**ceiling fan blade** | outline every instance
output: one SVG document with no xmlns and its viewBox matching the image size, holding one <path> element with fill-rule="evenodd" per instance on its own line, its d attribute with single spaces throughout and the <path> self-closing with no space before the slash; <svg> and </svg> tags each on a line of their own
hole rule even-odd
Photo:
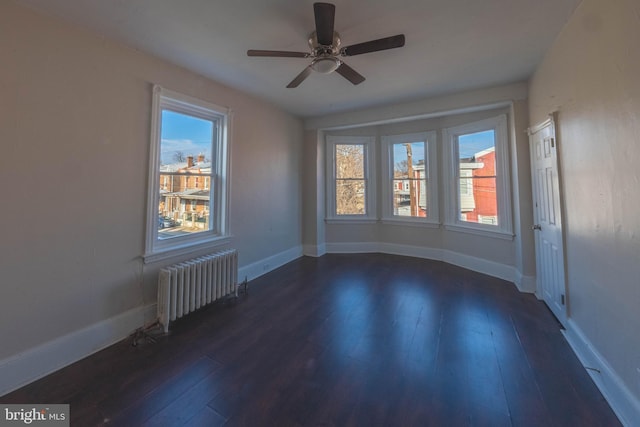
<svg viewBox="0 0 640 427">
<path fill-rule="evenodd" d="M 344 47 L 341 51 L 342 55 L 347 56 L 351 56 L 384 50 L 396 48 L 404 46 L 405 42 L 405 36 L 402 34 L 393 36 L 356 44 Z"/>
<path fill-rule="evenodd" d="M 334 27 L 335 9 L 335 5 L 327 3 L 314 3 L 314 10 L 316 29 L 317 40 L 319 45 L 329 46 L 333 44 Z"/>
<path fill-rule="evenodd" d="M 294 88 L 298 87 L 300 83 L 301 83 L 311 74 L 312 70 L 311 66 L 309 65 L 297 76 L 287 85 L 287 88 Z"/>
<path fill-rule="evenodd" d="M 335 71 L 351 82 L 352 84 L 357 85 L 363 82 L 366 79 L 352 68 L 343 62 L 341 64 Z"/>
<path fill-rule="evenodd" d="M 302 52 L 284 51 L 262 50 L 248 50 L 247 55 L 251 57 L 286 57 L 305 58 L 311 55 L 308 53 Z"/>
</svg>

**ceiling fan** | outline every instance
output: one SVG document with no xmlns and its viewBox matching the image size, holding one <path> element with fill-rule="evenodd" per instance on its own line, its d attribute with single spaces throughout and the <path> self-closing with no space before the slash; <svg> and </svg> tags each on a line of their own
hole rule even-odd
<svg viewBox="0 0 640 427">
<path fill-rule="evenodd" d="M 314 3 L 315 31 L 311 33 L 308 40 L 310 52 L 279 51 L 267 50 L 248 50 L 246 55 L 258 57 L 281 57 L 312 58 L 312 62 L 297 76 L 288 84 L 286 88 L 295 88 L 301 83 L 314 71 L 325 74 L 331 73 L 335 71 L 355 85 L 362 83 L 365 78 L 337 57 L 352 56 L 400 47 L 405 45 L 405 36 L 402 34 L 347 46 L 342 48 L 339 34 L 334 29 L 335 5 L 328 3 Z"/>
</svg>

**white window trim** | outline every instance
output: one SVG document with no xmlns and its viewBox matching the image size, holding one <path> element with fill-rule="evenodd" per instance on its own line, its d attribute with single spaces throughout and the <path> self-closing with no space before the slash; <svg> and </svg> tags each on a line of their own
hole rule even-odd
<svg viewBox="0 0 640 427">
<path fill-rule="evenodd" d="M 509 162 L 509 144 L 506 114 L 491 118 L 450 128 L 443 129 L 444 154 L 445 206 L 445 229 L 453 231 L 462 232 L 503 239 L 513 239 L 511 191 L 511 186 Z M 498 226 L 488 224 L 484 224 L 461 221 L 458 216 L 459 210 L 459 160 L 457 139 L 461 135 L 485 131 L 494 129 L 496 148 L 496 188 L 498 208 Z"/>
<path fill-rule="evenodd" d="M 375 152 L 374 147 L 375 137 L 371 136 L 342 136 L 328 135 L 326 138 L 326 190 L 326 214 L 325 221 L 328 223 L 342 223 L 346 222 L 351 223 L 369 223 L 377 221 L 376 206 L 376 201 Z M 336 177 L 335 164 L 335 146 L 341 144 L 360 144 L 364 146 L 364 158 L 365 200 L 366 215 L 336 215 L 336 202 L 335 181 Z"/>
<path fill-rule="evenodd" d="M 187 254 L 192 252 L 226 244 L 230 241 L 229 214 L 230 175 L 231 171 L 230 147 L 232 123 L 232 110 L 154 85 L 153 90 L 149 171 L 147 199 L 147 217 L 144 262 L 149 263 Z M 158 239 L 158 221 L 160 157 L 160 130 L 162 109 L 170 106 L 175 111 L 203 118 L 219 120 L 220 134 L 215 148 L 215 169 L 212 173 L 210 189 L 214 196 L 211 200 L 216 215 L 214 229 L 193 234 L 164 240 Z"/>
<path fill-rule="evenodd" d="M 437 134 L 434 130 L 429 132 L 411 133 L 394 135 L 382 136 L 382 146 L 383 160 L 381 169 L 383 178 L 381 195 L 383 199 L 382 206 L 382 222 L 390 224 L 401 224 L 418 226 L 422 225 L 432 228 L 440 226 L 438 197 L 437 146 L 436 146 Z M 424 140 L 425 146 L 425 164 L 427 168 L 427 183 L 428 209 L 429 215 L 425 218 L 394 215 L 392 202 L 393 172 L 393 156 L 392 152 L 394 144 L 403 143 L 419 142 Z"/>
</svg>

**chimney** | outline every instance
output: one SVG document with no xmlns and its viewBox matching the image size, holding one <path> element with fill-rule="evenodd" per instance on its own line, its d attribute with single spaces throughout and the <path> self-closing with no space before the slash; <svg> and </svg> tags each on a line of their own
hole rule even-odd
<svg viewBox="0 0 640 427">
<path fill-rule="evenodd" d="M 188 156 L 187 159 L 187 167 L 189 168 L 193 166 L 194 164 L 194 160 L 193 156 Z"/>
<path fill-rule="evenodd" d="M 199 154 L 197 159 L 198 163 L 204 163 L 205 161 L 205 155 L 202 153 Z"/>
</svg>

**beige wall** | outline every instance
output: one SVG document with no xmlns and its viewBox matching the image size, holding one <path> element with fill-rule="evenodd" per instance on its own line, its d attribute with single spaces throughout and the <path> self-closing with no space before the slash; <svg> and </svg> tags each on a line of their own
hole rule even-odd
<svg viewBox="0 0 640 427">
<path fill-rule="evenodd" d="M 566 254 L 570 319 L 605 360 L 635 397 L 637 406 L 640 398 L 640 277 L 640 51 L 640 3 L 635 0 L 584 0 L 578 8 L 540 65 L 530 83 L 530 123 L 534 124 L 545 119 L 547 114 L 558 110 L 558 142 L 565 213 Z"/>
<path fill-rule="evenodd" d="M 305 248 L 305 253 L 315 256 L 325 252 L 317 249 L 324 246 L 325 239 L 324 208 L 324 183 L 322 171 L 325 163 L 324 156 L 324 134 L 321 132 L 306 130 L 303 146 L 303 162 L 302 175 L 303 197 L 303 240 Z"/>
<path fill-rule="evenodd" d="M 516 269 L 526 276 L 531 276 L 535 277 L 536 273 L 535 257 L 533 253 L 534 247 L 534 234 L 531 228 L 534 222 L 533 217 L 533 207 L 530 156 L 528 135 L 521 130 L 528 128 L 528 105 L 527 100 L 515 100 L 511 106 L 510 117 L 510 139 L 511 169 L 513 188 L 512 195 L 513 211 L 514 242 L 516 250 L 514 254 Z"/>
<path fill-rule="evenodd" d="M 232 172 L 230 223 L 233 238 L 230 245 L 239 249 L 241 266 L 301 245 L 301 190 L 300 179 L 303 132 L 302 122 L 272 106 L 163 61 L 109 41 L 87 31 L 21 7 L 5 0 L 0 3 L 0 178 L 2 193 L 0 212 L 0 360 L 141 306 L 154 303 L 158 265 L 144 265 L 141 258 L 144 248 L 152 83 L 233 109 Z"/>
</svg>

